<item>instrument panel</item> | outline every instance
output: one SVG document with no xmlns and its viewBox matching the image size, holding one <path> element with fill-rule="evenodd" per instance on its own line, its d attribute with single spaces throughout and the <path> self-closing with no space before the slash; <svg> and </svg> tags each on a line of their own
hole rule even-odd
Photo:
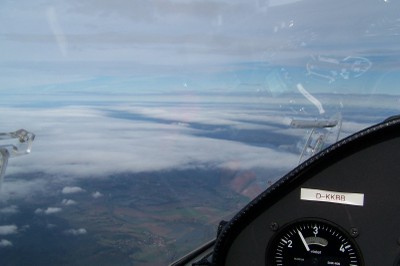
<svg viewBox="0 0 400 266">
<path fill-rule="evenodd" d="M 302 164 L 265 191 L 251 202 L 226 224 L 218 236 L 213 250 L 212 265 L 269 265 L 273 266 L 302 265 L 351 265 L 356 266 L 399 265 L 400 249 L 400 118 L 393 118 L 348 137 L 318 154 Z"/>
<path fill-rule="evenodd" d="M 352 236 L 343 228 L 326 220 L 311 218 L 306 218 L 294 221 L 289 224 L 284 226 L 271 240 L 268 245 L 266 251 L 266 256 L 265 260 L 267 265 L 291 265 L 295 264 L 300 265 L 363 265 L 362 256 L 358 247 Z"/>
</svg>

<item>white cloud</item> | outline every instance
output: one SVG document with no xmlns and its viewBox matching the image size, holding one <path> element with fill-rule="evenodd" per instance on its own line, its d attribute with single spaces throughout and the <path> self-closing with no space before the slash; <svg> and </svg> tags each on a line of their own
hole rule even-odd
<svg viewBox="0 0 400 266">
<path fill-rule="evenodd" d="M 50 214 L 57 213 L 62 211 L 62 208 L 56 207 L 49 207 L 43 212 L 46 214 Z"/>
<path fill-rule="evenodd" d="M 47 121 L 39 128 L 35 126 L 33 130 L 38 137 L 35 141 L 32 153 L 23 159 L 32 163 L 24 164 L 25 170 L 46 172 L 64 176 L 105 176 L 111 173 L 133 171 L 131 172 L 148 171 L 176 168 L 184 168 L 193 163 L 218 165 L 232 160 L 239 161 L 256 159 L 258 162 L 260 156 L 266 158 L 277 155 L 272 149 L 256 147 L 237 142 L 198 136 L 194 134 L 206 132 L 204 130 L 193 128 L 184 124 L 174 123 L 156 123 L 153 119 L 165 119 L 209 125 L 218 125 L 227 126 L 232 124 L 239 129 L 244 128 L 253 129 L 262 128 L 256 123 L 235 122 L 234 117 L 245 119 L 245 115 L 238 110 L 228 110 L 224 112 L 218 110 L 199 110 L 195 111 L 183 108 L 159 108 L 157 113 L 149 108 L 138 110 L 128 108 L 126 113 L 134 116 L 146 116 L 149 120 L 133 120 L 110 117 L 108 113 L 81 107 L 79 108 L 63 108 L 52 110 L 31 111 L 37 114 L 31 118 Z M 62 189 L 63 194 L 83 192 L 83 188 L 72 186 L 67 186 Z M 280 167 L 278 161 L 268 162 L 260 167 Z M 281 163 L 282 167 L 288 164 L 289 159 Z M 290 154 L 278 153 L 282 156 L 293 156 Z M 271 116 L 271 120 L 278 120 L 277 116 Z M 10 167 L 19 163 L 14 160 Z M 281 124 L 285 122 L 282 116 Z"/>
<path fill-rule="evenodd" d="M 0 235 L 5 235 L 14 234 L 18 233 L 18 227 L 15 225 L 4 225 L 0 226 Z"/>
<path fill-rule="evenodd" d="M 97 191 L 93 193 L 92 192 L 92 197 L 95 198 L 99 198 L 103 196 L 103 194 L 98 191 Z"/>
<path fill-rule="evenodd" d="M 14 214 L 19 212 L 18 207 L 15 205 L 10 205 L 12 206 L 5 207 L 1 209 L 0 208 L 0 213 L 3 214 Z"/>
<path fill-rule="evenodd" d="M 240 99 L 241 105 L 234 108 L 226 105 L 205 108 L 196 106 L 196 102 L 185 105 L 168 105 L 168 98 L 160 98 L 159 101 L 166 101 L 155 107 L 134 107 L 126 105 L 102 107 L 73 107 L 18 110 L 11 108 L 1 108 L 0 112 L 13 118 L 5 121 L 12 123 L 6 127 L 19 128 L 18 124 L 28 123 L 23 126 L 34 132 L 38 136 L 33 145 L 32 153 L 21 160 L 17 158 L 10 160 L 7 173 L 26 172 L 42 172 L 55 175 L 66 180 L 77 178 L 105 177 L 113 173 L 152 171 L 185 168 L 198 165 L 227 166 L 234 162 L 243 169 L 259 168 L 266 169 L 289 169 L 297 164 L 299 154 L 290 153 L 290 149 L 279 149 L 280 146 L 296 146 L 297 142 L 284 142 L 286 137 L 301 139 L 307 131 L 289 128 L 288 121 L 291 113 L 277 110 L 258 112 L 247 108 L 255 99 L 236 97 L 220 99 L 229 103 Z M 276 134 L 283 141 L 277 146 L 258 146 L 236 140 L 234 135 L 246 130 L 258 134 Z M 66 195 L 86 191 L 78 186 L 64 186 L 61 192 Z M 278 106 L 288 99 L 269 99 L 268 106 Z M 37 190 L 47 191 L 45 180 L 38 179 Z M 347 133 L 353 131 L 356 127 L 348 123 L 343 123 L 343 128 Z M 229 140 L 224 139 L 224 131 L 234 136 Z M 30 187 L 24 190 L 27 195 L 34 188 Z M 368 123 L 362 123 L 357 129 L 365 127 Z M 9 189 L 7 177 L 4 189 Z M 206 97 L 200 100 L 206 102 L 210 99 Z M 144 100 L 156 100 L 151 97 Z M 269 144 L 266 138 L 264 144 Z"/>
<path fill-rule="evenodd" d="M 56 207 L 48 207 L 47 209 L 43 209 L 39 208 L 35 210 L 35 214 L 45 214 L 47 215 L 57 213 L 62 211 L 62 208 Z"/>
<path fill-rule="evenodd" d="M 0 242 L 0 247 L 4 247 L 13 246 L 12 242 L 8 240 L 4 239 L 1 239 Z"/>
<path fill-rule="evenodd" d="M 75 235 L 82 235 L 87 234 L 87 230 L 84 228 L 80 228 L 78 229 L 70 229 L 63 232 L 66 234 L 73 235 L 77 236 Z"/>
<path fill-rule="evenodd" d="M 265 113 L 255 113 L 244 108 L 221 107 L 209 108 L 192 108 L 188 106 L 172 106 L 168 104 L 160 105 L 156 109 L 148 107 L 139 108 L 128 105 L 101 107 L 69 107 L 28 109 L 0 108 L 0 112 L 11 117 L 5 120 L 8 124 L 3 126 L 7 128 L 26 128 L 35 133 L 37 137 L 34 142 L 31 155 L 10 159 L 2 192 L 10 197 L 26 197 L 37 192 L 49 194 L 58 192 L 53 188 L 72 183 L 74 178 L 91 178 L 106 177 L 111 174 L 120 173 L 180 169 L 208 165 L 226 167 L 239 167 L 244 170 L 253 167 L 267 169 L 271 168 L 288 169 L 297 163 L 297 156 L 291 153 L 277 150 L 272 147 L 259 147 L 241 142 L 212 137 L 208 137 L 206 133 L 217 133 L 219 127 L 228 130 L 228 133 L 243 130 L 263 130 L 267 132 L 277 130 L 275 126 L 288 127 L 285 115 L 281 116 Z M 31 179 L 8 179 L 7 175 L 34 172 L 46 173 Z M 81 186 L 62 186 L 61 193 L 65 195 L 85 192 Z M 48 214 L 52 210 L 38 209 L 36 213 Z M 252 100 L 240 98 L 244 107 Z M 57 176 L 50 182 L 44 178 L 48 175 Z M 73 204 L 66 197 L 62 204 Z M 92 197 L 97 197 L 101 195 L 95 191 Z M 230 102 L 236 98 L 222 100 Z"/>
<path fill-rule="evenodd" d="M 67 186 L 63 188 L 62 191 L 63 194 L 71 194 L 78 193 L 86 191 L 85 190 L 81 188 L 76 186 L 72 187 Z"/>
<path fill-rule="evenodd" d="M 68 206 L 72 205 L 76 205 L 77 203 L 76 201 L 69 199 L 63 199 L 62 201 L 62 205 Z"/>
</svg>

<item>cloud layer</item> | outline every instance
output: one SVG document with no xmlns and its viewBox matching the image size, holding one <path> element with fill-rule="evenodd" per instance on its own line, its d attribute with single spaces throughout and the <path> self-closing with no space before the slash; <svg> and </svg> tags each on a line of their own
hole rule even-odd
<svg viewBox="0 0 400 266">
<path fill-rule="evenodd" d="M 246 119 L 246 115 L 238 113 L 233 110 L 226 110 L 220 114 L 220 110 L 189 110 L 185 108 L 161 109 L 146 108 L 138 110 L 125 107 L 125 114 L 129 114 L 133 118 L 112 117 L 106 112 L 97 110 L 93 108 L 60 108 L 52 110 L 30 110 L 32 129 L 37 136 L 34 145 L 34 152 L 20 160 L 14 160 L 9 165 L 10 172 L 19 165 L 19 170 L 44 172 L 68 176 L 103 176 L 117 172 L 126 172 L 155 171 L 176 168 L 184 168 L 194 164 L 220 166 L 233 161 L 246 169 L 255 167 L 270 168 L 281 168 L 294 163 L 296 155 L 266 147 L 258 147 L 239 142 L 217 138 L 203 137 L 209 130 L 198 128 L 202 126 L 214 128 L 211 132 L 217 132 L 231 127 L 232 132 L 243 130 L 270 130 L 271 126 L 258 123 L 279 123 L 283 126 L 286 122 L 285 117 L 259 117 L 260 121 L 256 123 L 237 121 Z M 85 191 L 81 187 L 67 186 L 62 189 L 62 194 L 71 194 Z M 285 157 L 284 161 L 270 159 L 279 157 Z M 33 120 L 44 121 L 39 124 L 34 125 Z M 247 115 L 248 120 L 256 118 Z M 139 118 L 135 119 L 136 114 Z"/>
</svg>

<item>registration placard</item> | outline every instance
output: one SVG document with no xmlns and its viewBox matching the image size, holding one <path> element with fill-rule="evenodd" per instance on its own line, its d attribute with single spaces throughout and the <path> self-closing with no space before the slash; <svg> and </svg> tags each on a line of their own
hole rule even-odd
<svg viewBox="0 0 400 266">
<path fill-rule="evenodd" d="M 357 193 L 343 192 L 323 190 L 317 189 L 305 188 L 301 188 L 300 199 L 303 200 L 334 203 L 339 204 L 343 204 L 359 206 L 364 206 L 364 193 Z"/>
</svg>

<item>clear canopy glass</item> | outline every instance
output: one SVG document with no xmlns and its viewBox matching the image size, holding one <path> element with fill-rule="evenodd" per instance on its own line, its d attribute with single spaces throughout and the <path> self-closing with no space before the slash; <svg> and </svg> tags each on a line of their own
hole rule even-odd
<svg viewBox="0 0 400 266">
<path fill-rule="evenodd" d="M 26 127 L 37 135 L 33 152 L 28 156 L 10 160 L 0 196 L 0 233 L 0 258 L 7 265 L 165 265 L 214 237 L 220 220 L 228 219 L 252 199 L 292 169 L 329 145 L 346 136 L 400 112 L 400 2 L 392 0 L 256 0 L 236 0 L 184 1 L 178 0 L 124 1 L 74 0 L 64 1 L 44 0 L 2 1 L 0 11 L 0 122 L 2 132 Z M 6 165 L 8 157 L 28 153 L 34 136 L 24 130 L 0 135 L 2 165 Z"/>
</svg>

